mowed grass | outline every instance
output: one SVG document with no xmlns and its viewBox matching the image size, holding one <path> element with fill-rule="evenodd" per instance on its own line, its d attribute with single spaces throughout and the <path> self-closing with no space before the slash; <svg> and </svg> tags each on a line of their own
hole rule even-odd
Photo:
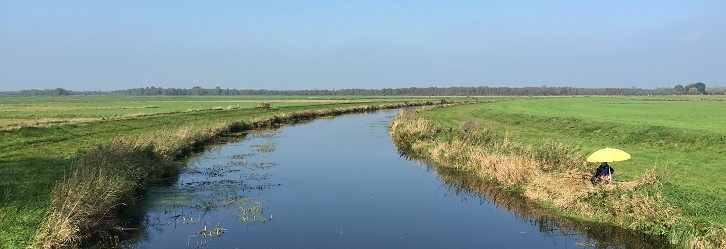
<svg viewBox="0 0 726 249">
<path fill-rule="evenodd" d="M 166 132 L 171 134 L 185 127 L 211 127 L 220 123 L 243 122 L 251 123 L 253 119 L 287 113 L 303 111 L 339 108 L 364 105 L 374 105 L 392 102 L 402 102 L 406 99 L 388 98 L 373 99 L 329 100 L 321 101 L 317 99 L 306 101 L 302 98 L 276 98 L 268 97 L 255 101 L 251 101 L 247 108 L 227 110 L 217 110 L 207 109 L 191 112 L 182 111 L 166 113 L 166 110 L 159 112 L 165 114 L 132 118 L 104 120 L 98 119 L 92 121 L 36 127 L 0 130 L 0 248 L 13 248 L 26 246 L 40 227 L 50 202 L 50 193 L 54 185 L 65 178 L 68 169 L 79 150 L 87 149 L 111 142 L 115 137 L 125 137 L 129 138 L 150 137 Z M 225 103 L 250 99 L 242 98 L 208 98 L 188 97 L 160 98 L 108 97 L 15 98 L 0 98 L 3 105 L 13 102 L 26 108 L 44 109 L 33 105 L 71 107 L 86 110 L 79 115 L 117 115 L 118 112 L 98 114 L 94 108 L 102 106 L 161 105 L 167 101 L 172 101 L 168 110 L 180 110 L 205 103 L 213 107 Z M 273 109 L 252 108 L 261 102 L 273 103 Z"/>
<path fill-rule="evenodd" d="M 674 128 L 691 129 L 726 134 L 726 129 L 723 122 L 726 118 L 724 97 L 718 96 L 706 99 L 696 98 L 691 96 L 666 99 L 662 97 L 650 98 L 643 97 L 637 98 L 553 98 L 546 101 L 521 101 L 496 103 L 494 109 L 510 113 L 556 117 L 568 117 L 616 123 L 627 125 L 639 125 L 660 126 Z"/>
<path fill-rule="evenodd" d="M 474 119 L 503 137 L 534 145 L 540 145 L 552 140 L 580 147 L 584 157 L 591 152 L 604 147 L 613 147 L 622 149 L 633 155 L 631 160 L 612 163 L 617 173 L 614 179 L 623 181 L 632 180 L 645 174 L 646 170 L 655 169 L 665 180 L 662 191 L 668 201 L 676 206 L 693 222 L 726 226 L 726 145 L 726 104 L 721 97 L 698 98 L 694 97 L 656 98 L 641 97 L 636 98 L 584 97 L 554 97 L 550 98 L 530 98 L 436 109 L 421 114 L 440 124 L 456 128 L 465 120 Z"/>
</svg>

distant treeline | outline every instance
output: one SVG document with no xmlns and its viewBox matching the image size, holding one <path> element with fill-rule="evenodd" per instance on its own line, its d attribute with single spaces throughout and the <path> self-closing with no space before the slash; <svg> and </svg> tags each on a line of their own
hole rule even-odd
<svg viewBox="0 0 726 249">
<path fill-rule="evenodd" d="M 108 92 L 98 91 L 72 91 L 61 88 L 41 90 L 24 90 L 12 92 L 1 92 L 0 95 L 29 96 L 56 96 L 79 95 L 109 95 L 132 96 L 225 96 L 248 95 L 266 95 L 335 96 L 556 96 L 579 95 L 621 95 L 628 96 L 651 95 L 698 94 L 725 94 L 726 88 L 706 88 L 705 84 L 700 82 L 684 85 L 678 85 L 673 88 L 644 89 L 640 88 L 588 88 L 566 87 L 550 87 L 546 86 L 536 87 L 433 87 L 421 88 L 417 87 L 405 88 L 361 89 L 317 90 L 242 90 L 216 87 L 211 89 L 206 89 L 198 86 L 189 89 L 181 88 L 169 88 L 151 87 L 116 90 Z"/>
<path fill-rule="evenodd" d="M 664 91 L 652 90 L 633 88 L 610 88 L 596 89 L 565 87 L 526 87 L 522 88 L 502 87 L 449 87 L 441 88 L 437 87 L 421 88 L 414 87 L 406 88 L 362 89 L 316 90 L 253 90 L 223 89 L 218 87 L 213 89 L 206 89 L 199 87 L 195 87 L 190 89 L 162 88 L 149 87 L 112 91 L 111 94 L 116 95 L 189 95 L 204 96 L 227 95 L 291 95 L 314 96 L 326 95 L 329 96 L 371 96 L 520 96 L 535 95 L 539 96 L 556 95 L 636 95 L 659 94 L 675 94 L 671 89 Z"/>
<path fill-rule="evenodd" d="M 64 96 L 95 95 L 111 95 L 111 92 L 95 91 L 74 91 L 68 90 L 61 88 L 54 89 L 50 89 L 40 90 L 36 89 L 28 90 L 12 91 L 0 92 L 0 96 Z"/>
</svg>

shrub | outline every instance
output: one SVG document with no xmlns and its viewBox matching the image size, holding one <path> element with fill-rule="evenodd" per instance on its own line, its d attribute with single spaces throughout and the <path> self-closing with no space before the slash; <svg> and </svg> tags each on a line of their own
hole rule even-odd
<svg viewBox="0 0 726 249">
<path fill-rule="evenodd" d="M 123 230 L 120 213 L 127 207 L 133 204 L 138 193 L 143 191 L 150 184 L 162 181 L 177 174 L 178 167 L 170 161 L 164 159 L 155 153 L 153 145 L 137 146 L 121 139 L 117 139 L 110 144 L 105 145 L 79 153 L 74 162 L 66 179 L 54 187 L 51 196 L 51 203 L 47 217 L 36 237 L 34 243 L 34 247 L 53 248 L 69 247 L 91 238 L 106 238 L 115 233 Z"/>
</svg>

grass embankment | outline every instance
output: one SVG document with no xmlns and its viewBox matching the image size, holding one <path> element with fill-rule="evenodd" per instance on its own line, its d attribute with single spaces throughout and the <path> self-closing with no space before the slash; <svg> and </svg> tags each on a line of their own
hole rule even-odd
<svg viewBox="0 0 726 249">
<path fill-rule="evenodd" d="M 322 116 L 403 106 L 403 101 L 394 104 L 389 99 L 342 103 L 306 104 L 271 109 L 252 108 L 233 110 L 213 110 L 175 113 L 126 119 L 97 121 L 42 127 L 28 127 L 19 129 L 0 131 L 0 188 L 0 246 L 10 248 L 21 248 L 27 246 L 35 237 L 35 246 L 57 246 L 75 244 L 91 237 L 103 237 L 124 228 L 118 214 L 140 194 L 146 186 L 169 178 L 177 168 L 173 162 L 184 157 L 207 141 L 222 134 L 255 126 L 269 125 Z M 410 102 L 410 104 L 422 103 L 426 101 Z"/>
<path fill-rule="evenodd" d="M 608 223 L 665 237 L 675 244 L 696 248 L 726 248 L 726 185 L 724 181 L 723 162 L 726 157 L 726 129 L 716 125 L 726 123 L 725 102 L 690 99 L 679 101 L 649 101 L 653 99 L 579 98 L 546 98 L 542 99 L 527 99 L 443 108 L 397 117 L 394 126 L 394 137 L 402 147 L 441 163 L 486 178 L 495 180 L 505 189 L 517 192 L 530 199 L 572 217 Z M 603 189 L 594 190 L 587 179 L 596 165 L 587 163 L 583 160 L 590 152 L 606 146 L 624 149 L 634 156 L 630 161 L 612 163 L 616 171 L 615 183 Z M 459 124 L 468 119 L 478 120 L 484 128 L 475 135 L 462 133 L 458 128 Z"/>
</svg>

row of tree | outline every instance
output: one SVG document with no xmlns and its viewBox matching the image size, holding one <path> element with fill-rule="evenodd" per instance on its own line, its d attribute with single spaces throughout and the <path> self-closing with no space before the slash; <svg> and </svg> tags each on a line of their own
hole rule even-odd
<svg viewBox="0 0 726 249">
<path fill-rule="evenodd" d="M 110 92 L 96 91 L 75 91 L 69 90 L 62 88 L 57 88 L 53 89 L 46 89 L 42 90 L 34 89 L 28 90 L 12 91 L 0 92 L 0 96 L 79 96 L 86 95 L 90 96 L 95 95 L 110 95 Z"/>
<path fill-rule="evenodd" d="M 211 89 L 202 88 L 197 86 L 190 89 L 176 88 L 160 88 L 154 87 L 138 88 L 112 91 L 111 94 L 116 95 L 143 96 L 165 95 L 169 96 L 186 95 L 202 96 L 235 95 L 275 95 L 326 96 L 439 96 L 558 96 L 581 95 L 625 95 L 629 96 L 644 95 L 665 95 L 682 94 L 673 88 L 646 89 L 638 88 L 588 88 L 566 87 L 550 87 L 546 86 L 536 87 L 489 87 L 485 86 L 477 87 L 433 87 L 421 88 L 417 87 L 405 88 L 359 89 L 349 89 L 327 90 L 322 89 L 310 90 L 256 90 L 250 89 L 242 90 L 216 87 Z"/>
<path fill-rule="evenodd" d="M 318 96 L 322 95 L 333 96 L 347 96 L 351 95 L 358 96 L 557 96 L 580 95 L 623 95 L 627 96 L 650 95 L 697 94 L 724 94 L 724 90 L 716 87 L 713 91 L 707 92 L 705 83 L 700 83 L 678 85 L 673 88 L 646 89 L 638 88 L 588 88 L 566 87 L 550 87 L 546 86 L 536 87 L 434 87 L 420 88 L 416 87 L 406 88 L 360 89 L 318 90 L 244 90 L 215 87 L 217 88 L 206 89 L 198 86 L 191 88 L 167 88 L 155 87 L 135 88 L 108 92 L 96 91 L 72 91 L 61 88 L 41 90 L 24 90 L 13 92 L 0 92 L 0 95 L 31 96 L 56 96 L 79 95 L 112 95 L 135 96 L 225 96 L 248 95 L 285 95 Z"/>
<path fill-rule="evenodd" d="M 704 83 L 698 82 L 699 83 L 694 83 L 686 85 L 686 86 L 681 85 L 677 85 L 673 88 L 677 93 L 678 94 L 704 94 L 702 95 L 708 94 L 706 91 L 706 86 Z"/>
</svg>

